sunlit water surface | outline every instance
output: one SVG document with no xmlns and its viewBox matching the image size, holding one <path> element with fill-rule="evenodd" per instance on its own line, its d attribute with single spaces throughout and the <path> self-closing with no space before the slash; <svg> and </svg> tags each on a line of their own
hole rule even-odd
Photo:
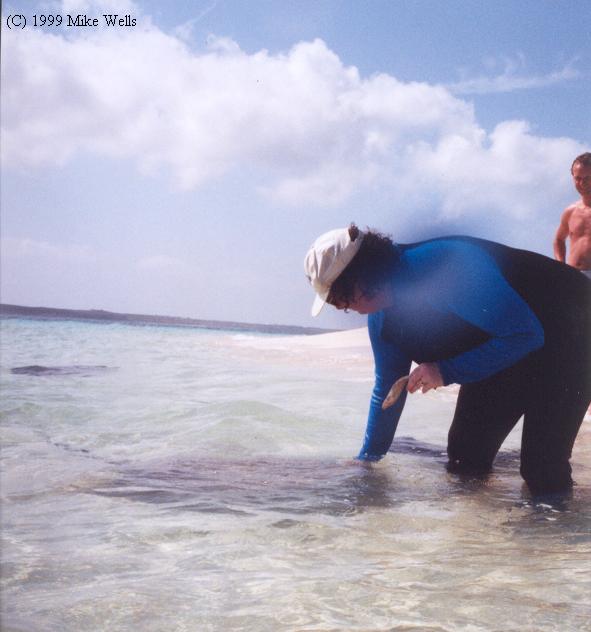
<svg viewBox="0 0 591 632">
<path fill-rule="evenodd" d="M 485 481 L 459 479 L 444 470 L 445 439 L 454 406 L 453 392 L 410 396 L 392 454 L 372 468 L 353 461 L 363 435 L 372 370 L 367 348 L 320 348 L 279 337 L 192 329 L 10 319 L 2 321 L 2 629 L 6 632 L 73 631 L 337 631 L 546 631 L 591 630 L 589 567 L 591 556 L 591 424 L 586 421 L 572 456 L 577 486 L 570 499 L 534 503 L 518 476 L 519 428 L 509 437 L 492 476 Z"/>
</svg>

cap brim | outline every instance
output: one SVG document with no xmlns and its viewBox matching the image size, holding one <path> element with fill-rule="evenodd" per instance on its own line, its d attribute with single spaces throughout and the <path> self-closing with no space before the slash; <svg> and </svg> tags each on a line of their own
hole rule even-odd
<svg viewBox="0 0 591 632">
<path fill-rule="evenodd" d="M 326 303 L 326 299 L 317 294 L 314 300 L 311 311 L 311 316 L 316 317 L 320 313 Z"/>
</svg>

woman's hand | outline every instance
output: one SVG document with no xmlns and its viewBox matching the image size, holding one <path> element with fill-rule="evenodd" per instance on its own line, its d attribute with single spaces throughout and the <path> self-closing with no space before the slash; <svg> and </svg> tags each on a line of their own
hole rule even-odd
<svg viewBox="0 0 591 632">
<path fill-rule="evenodd" d="M 420 389 L 425 393 L 440 386 L 443 386 L 443 379 L 436 363 L 423 363 L 416 367 L 410 374 L 407 388 L 408 392 L 413 393 Z"/>
</svg>

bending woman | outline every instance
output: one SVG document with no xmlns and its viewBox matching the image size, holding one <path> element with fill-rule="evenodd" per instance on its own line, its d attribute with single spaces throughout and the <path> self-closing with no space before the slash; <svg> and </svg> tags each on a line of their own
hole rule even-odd
<svg viewBox="0 0 591 632">
<path fill-rule="evenodd" d="M 412 360 L 418 364 L 409 377 L 408 392 L 426 391 L 456 382 L 461 386 L 448 440 L 448 467 L 452 472 L 487 473 L 504 439 L 523 415 L 520 473 L 534 494 L 562 491 L 572 486 L 570 459 L 572 448 L 591 398 L 591 282 L 576 270 L 542 255 L 471 237 L 446 237 L 410 244 L 395 244 L 389 237 L 373 231 L 362 232 L 353 224 L 348 228 L 333 230 L 317 238 L 305 257 L 305 271 L 317 295 L 311 312 L 316 316 L 325 303 L 368 315 L 368 328 L 375 361 L 375 381 L 360 460 L 379 460 L 389 450 L 405 401 L 406 391 L 394 406 L 383 411 L 382 403 L 395 381 L 409 372 Z"/>
</svg>

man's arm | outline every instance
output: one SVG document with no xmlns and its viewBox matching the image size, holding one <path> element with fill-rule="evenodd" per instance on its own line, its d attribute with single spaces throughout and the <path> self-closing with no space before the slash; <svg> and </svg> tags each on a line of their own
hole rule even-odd
<svg viewBox="0 0 591 632">
<path fill-rule="evenodd" d="M 566 260 L 566 240 L 569 234 L 569 222 L 573 211 L 573 207 L 569 207 L 562 214 L 560 223 L 556 232 L 553 244 L 554 256 L 556 260 L 564 263 Z"/>
</svg>

